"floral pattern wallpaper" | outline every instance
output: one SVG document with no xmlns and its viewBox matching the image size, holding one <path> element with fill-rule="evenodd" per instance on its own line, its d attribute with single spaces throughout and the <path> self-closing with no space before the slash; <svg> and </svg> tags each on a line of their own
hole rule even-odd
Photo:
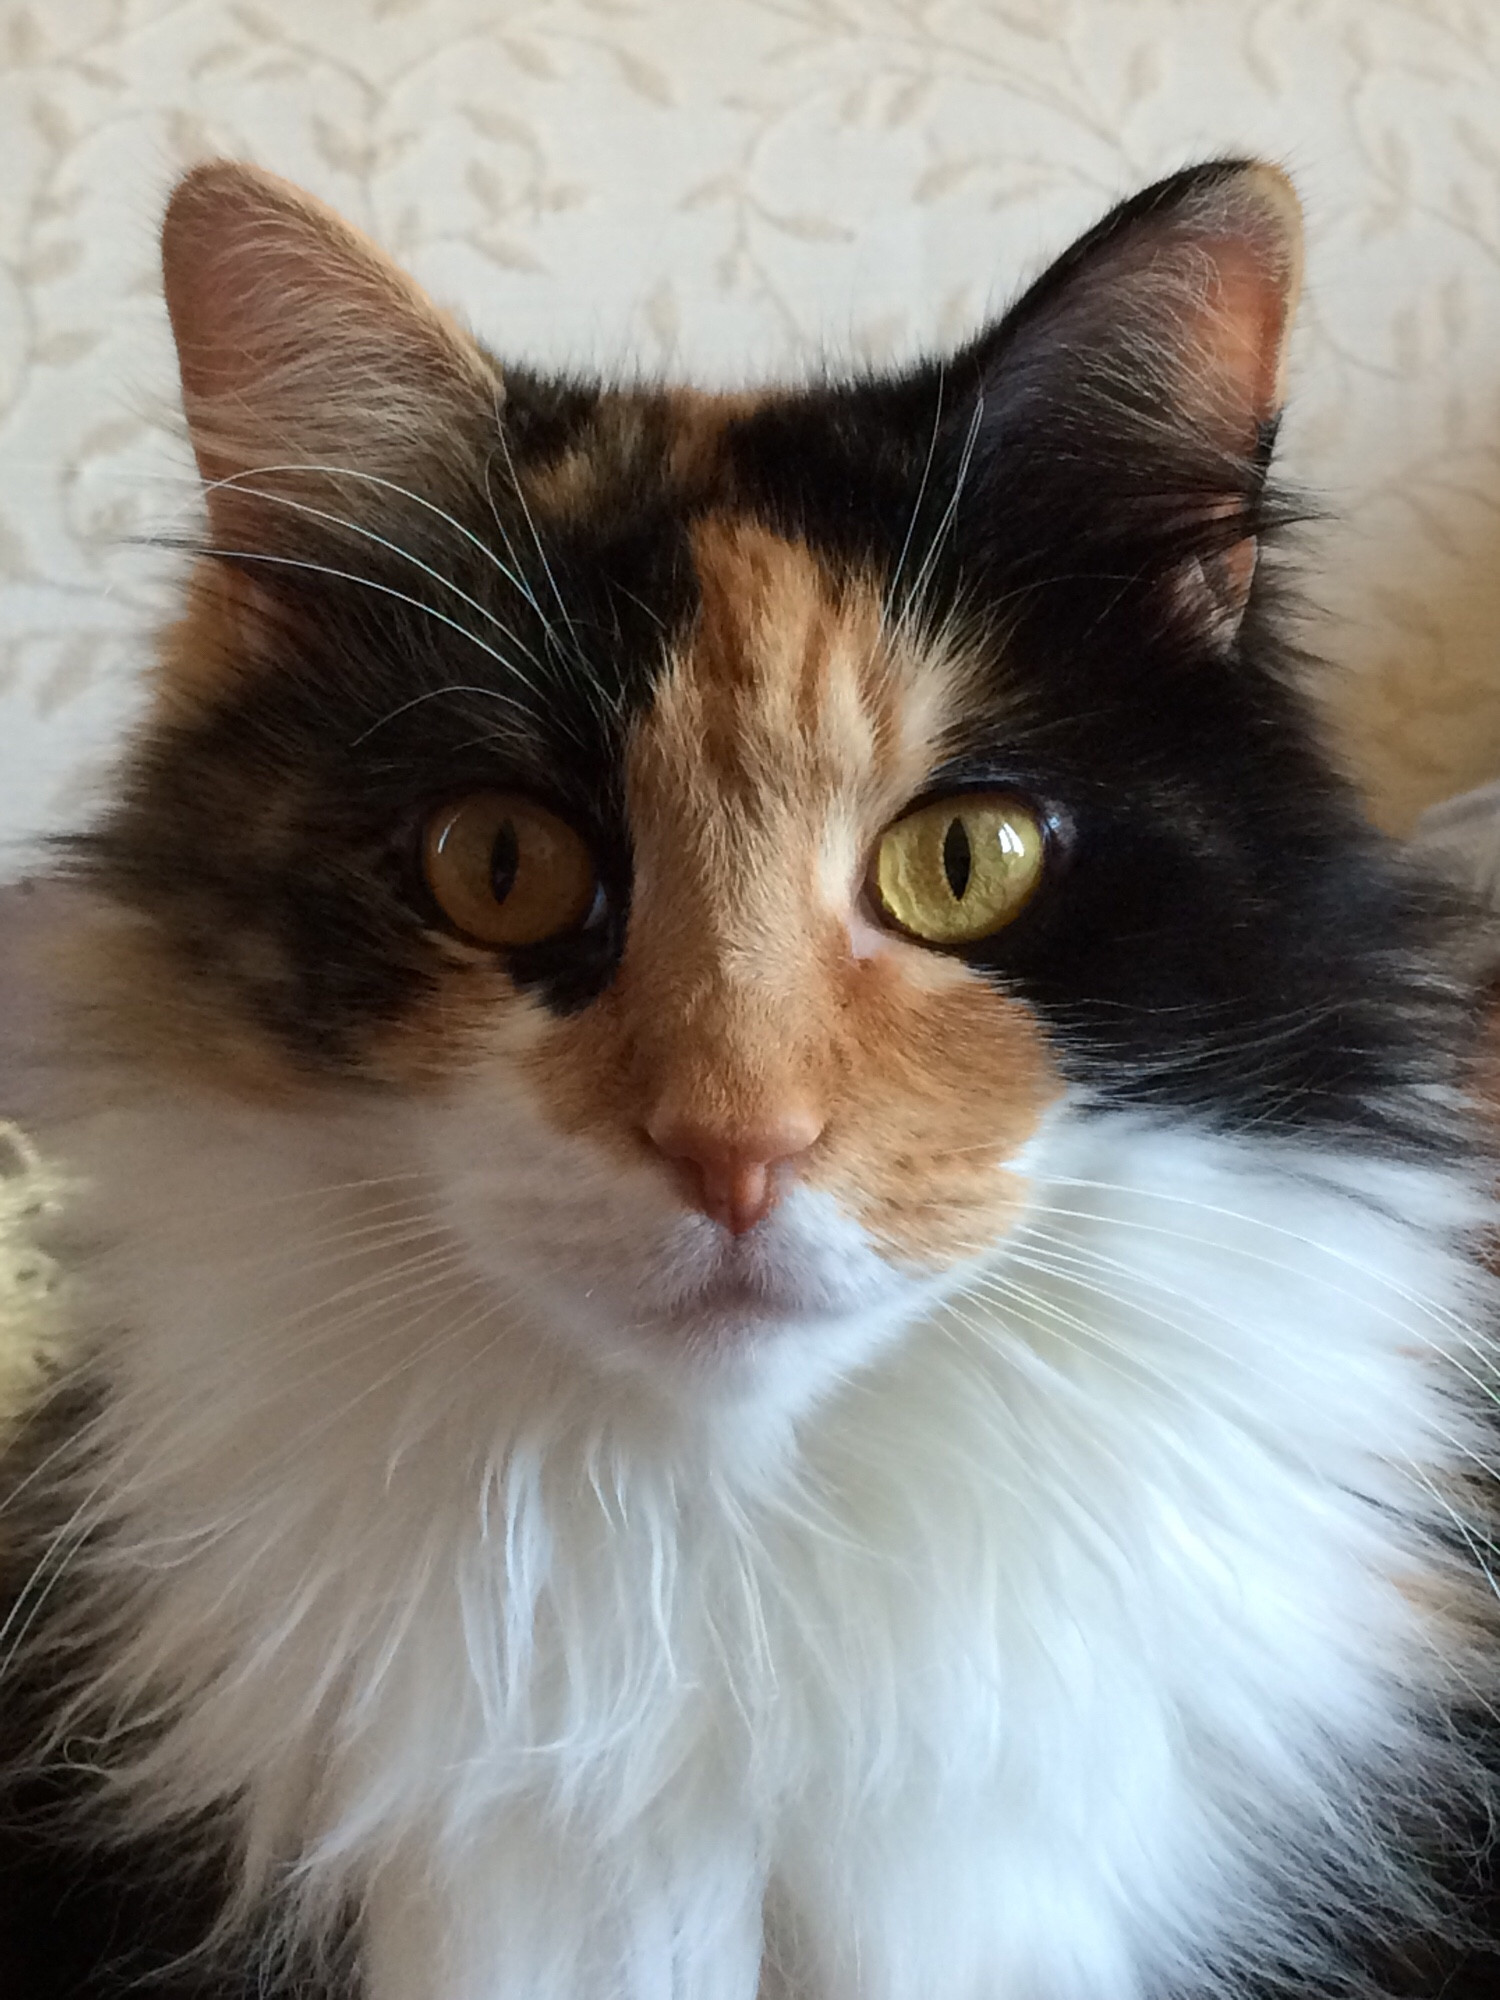
<svg viewBox="0 0 1500 2000">
<path fill-rule="evenodd" d="M 1196 156 L 1255 149 L 1291 168 L 1308 208 L 1309 270 L 1282 461 L 1316 514 L 1297 557 L 1330 725 L 1385 823 L 1403 829 L 1426 803 L 1500 773 L 1500 7 L 1495 0 L 0 0 L 0 878 L 21 868 L 38 837 L 79 822 L 140 697 L 153 627 L 170 604 L 177 560 L 159 544 L 193 517 L 194 496 L 154 258 L 156 220 L 174 174 L 216 152 L 250 158 L 303 182 L 378 237 L 503 355 L 736 383 L 958 341 L 1119 194 Z"/>
</svg>

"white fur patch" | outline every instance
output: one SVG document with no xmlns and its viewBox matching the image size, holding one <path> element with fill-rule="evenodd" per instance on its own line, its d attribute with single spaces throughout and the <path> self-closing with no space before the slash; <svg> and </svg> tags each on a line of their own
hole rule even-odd
<svg viewBox="0 0 1500 2000">
<path fill-rule="evenodd" d="M 116 1532 L 107 1564 L 134 1600 L 99 1694 L 171 1706 L 173 1720 L 129 1780 L 141 1819 L 242 1797 L 247 1898 L 287 1867 L 303 1924 L 362 1906 L 370 2000 L 1058 2000 L 1127 2000 L 1258 1965 L 1285 1946 L 1289 1883 L 1331 1898 L 1376 1875 L 1358 1814 L 1365 1781 L 1424 1782 L 1424 1708 L 1462 1666 L 1435 1655 L 1418 1585 L 1441 1583 L 1436 1489 L 1477 1445 L 1465 1379 L 1478 1282 L 1459 1245 L 1479 1203 L 1450 1176 L 1108 1117 L 1057 1116 L 1027 1152 L 1034 1201 L 1015 1235 L 941 1301 L 892 1269 L 830 1204 L 800 1195 L 740 1254 L 655 1187 L 545 1134 L 522 1103 L 308 1117 L 162 1102 L 97 1115 L 70 1132 L 65 1150 L 95 1184 L 98 1313 L 112 1385 L 104 1477 L 89 1504 Z"/>
</svg>

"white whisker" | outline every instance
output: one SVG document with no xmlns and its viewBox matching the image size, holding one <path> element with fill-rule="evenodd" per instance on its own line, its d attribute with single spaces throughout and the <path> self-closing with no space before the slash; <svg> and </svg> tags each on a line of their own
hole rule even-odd
<svg viewBox="0 0 1500 2000">
<path fill-rule="evenodd" d="M 346 571 L 309 560 L 267 554 L 260 552 L 204 544 L 196 551 L 203 556 L 230 561 L 244 561 L 294 569 L 325 575 L 401 602 L 455 631 L 497 663 L 508 675 L 515 673 L 512 663 L 466 626 L 421 600 L 355 572 Z M 390 721 L 426 700 L 462 693 L 475 695 L 511 708 L 527 723 L 534 721 L 532 711 L 514 698 L 489 687 L 453 684 L 428 691 L 399 706 L 353 739 L 356 747 Z"/>
<path fill-rule="evenodd" d="M 221 485 L 230 486 L 248 478 L 256 479 L 288 473 L 300 473 L 353 479 L 390 492 L 424 509 L 444 522 L 491 564 L 507 582 L 524 596 L 531 608 L 541 614 L 529 585 L 523 575 L 514 570 L 479 536 L 429 498 L 387 478 L 351 467 L 333 464 L 298 462 L 260 465 L 209 484 L 204 490 L 211 491 Z"/>
<path fill-rule="evenodd" d="M 503 412 L 497 409 L 496 416 L 498 444 L 515 494 L 534 545 L 545 576 L 577 656 L 583 658 L 575 626 L 557 581 L 514 463 L 504 422 Z M 500 514 L 495 509 L 497 522 Z"/>
<path fill-rule="evenodd" d="M 270 491 L 246 485 L 244 475 L 220 483 L 298 514 L 326 522 L 386 550 L 411 565 L 476 612 L 522 652 L 535 665 L 540 667 L 541 663 L 519 635 L 489 608 L 465 590 L 451 578 L 413 553 L 374 530 L 338 514 Z M 522 684 L 538 694 L 540 687 L 512 663 L 512 672 Z"/>
</svg>

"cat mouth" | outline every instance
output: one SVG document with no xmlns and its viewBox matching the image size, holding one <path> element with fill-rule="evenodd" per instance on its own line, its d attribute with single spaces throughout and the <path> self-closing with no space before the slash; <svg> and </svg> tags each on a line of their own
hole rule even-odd
<svg viewBox="0 0 1500 2000">
<path fill-rule="evenodd" d="M 829 1306 L 814 1304 L 790 1285 L 777 1286 L 756 1275 L 725 1273 L 675 1297 L 656 1314 L 660 1323 L 674 1331 L 693 1332 L 711 1328 L 722 1331 L 734 1324 L 748 1331 L 793 1318 L 803 1319 L 829 1316 Z"/>
<path fill-rule="evenodd" d="M 829 1296 L 827 1290 L 765 1245 L 742 1239 L 722 1244 L 707 1265 L 680 1275 L 658 1298 L 653 1316 L 659 1326 L 676 1333 L 754 1334 L 791 1321 L 805 1323 L 837 1318 L 847 1311 L 849 1302 Z"/>
</svg>

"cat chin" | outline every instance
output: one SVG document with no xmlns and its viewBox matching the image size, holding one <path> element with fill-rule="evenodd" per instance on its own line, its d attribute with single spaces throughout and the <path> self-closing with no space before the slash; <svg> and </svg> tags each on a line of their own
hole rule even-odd
<svg viewBox="0 0 1500 2000">
<path fill-rule="evenodd" d="M 481 1171 L 453 1182 L 453 1217 L 479 1268 L 526 1288 L 545 1331 L 606 1372 L 654 1382 L 674 1400 L 746 1401 L 796 1415 L 877 1354 L 936 1298 L 937 1284 L 895 1267 L 828 1194 L 805 1188 L 790 1189 L 773 1213 L 748 1234 L 736 1238 L 711 1221 L 651 1202 L 652 1212 L 602 1250 L 580 1230 L 564 1256 L 554 1231 L 515 1233 L 494 1223 L 509 1204 L 506 1191 Z"/>
</svg>

